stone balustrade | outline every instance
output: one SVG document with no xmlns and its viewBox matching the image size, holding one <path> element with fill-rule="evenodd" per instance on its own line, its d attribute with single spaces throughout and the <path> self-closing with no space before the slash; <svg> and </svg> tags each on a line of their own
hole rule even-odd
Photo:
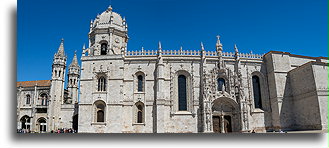
<svg viewBox="0 0 329 148">
<path fill-rule="evenodd" d="M 193 50 L 163 50 L 162 53 L 163 56 L 201 56 L 201 51 Z M 156 50 L 138 50 L 134 51 L 128 51 L 126 52 L 126 56 L 156 56 L 158 55 L 158 51 Z M 238 55 L 241 59 L 242 58 L 261 59 L 262 58 L 264 54 L 243 53 L 238 53 Z M 205 51 L 205 56 L 208 57 L 213 57 L 218 56 L 216 51 Z M 231 52 L 223 52 L 222 55 L 224 57 L 235 57 L 235 53 Z"/>
</svg>

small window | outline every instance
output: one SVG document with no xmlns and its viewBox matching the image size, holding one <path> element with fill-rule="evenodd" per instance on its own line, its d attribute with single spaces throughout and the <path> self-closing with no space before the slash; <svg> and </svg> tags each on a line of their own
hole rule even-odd
<svg viewBox="0 0 329 148">
<path fill-rule="evenodd" d="M 98 110 L 97 113 L 97 122 L 104 122 L 104 111 L 102 110 Z"/>
<path fill-rule="evenodd" d="M 26 104 L 30 104 L 31 102 L 31 98 L 29 94 L 27 95 L 26 96 Z"/>
<path fill-rule="evenodd" d="M 106 91 L 106 81 L 105 77 L 100 77 L 98 80 L 98 91 Z"/>
<path fill-rule="evenodd" d="M 136 78 L 138 78 L 138 92 L 143 92 L 143 77 L 144 76 L 140 75 Z"/>
<path fill-rule="evenodd" d="M 134 121 L 137 123 L 144 123 L 145 117 L 144 104 L 141 102 L 137 102 L 135 105 L 136 109 L 135 113 L 135 117 Z"/>
<path fill-rule="evenodd" d="M 47 94 L 43 93 L 40 95 L 41 103 L 41 105 L 46 105 L 44 106 L 48 105 L 48 99 L 47 101 L 48 97 Z"/>
<path fill-rule="evenodd" d="M 142 105 L 138 105 L 137 108 L 138 109 L 137 114 L 137 123 L 143 123 L 143 106 Z"/>
<path fill-rule="evenodd" d="M 179 75 L 178 78 L 178 101 L 179 111 L 186 111 L 187 109 L 187 88 L 186 77 L 183 75 Z"/>
<path fill-rule="evenodd" d="M 254 99 L 255 108 L 262 108 L 262 103 L 261 94 L 260 81 L 258 76 L 252 76 L 253 89 Z"/>
<path fill-rule="evenodd" d="M 95 103 L 95 121 L 98 122 L 105 122 L 105 103 L 102 101 L 98 101 L 96 102 Z"/>
<path fill-rule="evenodd" d="M 223 89 L 223 85 L 225 87 L 226 86 L 225 81 L 226 80 L 222 78 L 218 78 L 217 82 L 218 81 L 217 85 L 218 83 L 217 87 L 218 91 L 222 91 Z"/>
<path fill-rule="evenodd" d="M 105 43 L 101 44 L 101 55 L 107 55 L 107 45 L 108 44 Z"/>
</svg>

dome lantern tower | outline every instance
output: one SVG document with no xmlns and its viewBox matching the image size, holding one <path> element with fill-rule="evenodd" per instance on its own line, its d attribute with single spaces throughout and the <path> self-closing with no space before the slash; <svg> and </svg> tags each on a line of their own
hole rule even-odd
<svg viewBox="0 0 329 148">
<path fill-rule="evenodd" d="M 128 40 L 127 28 L 127 24 L 125 19 L 124 19 L 117 13 L 112 11 L 113 9 L 110 5 L 106 10 L 99 15 L 98 14 L 96 18 L 93 22 L 92 20 L 90 25 L 89 40 L 89 48 L 90 54 L 89 52 L 88 56 L 96 56 L 115 55 L 122 54 L 121 49 L 126 49 Z"/>
</svg>

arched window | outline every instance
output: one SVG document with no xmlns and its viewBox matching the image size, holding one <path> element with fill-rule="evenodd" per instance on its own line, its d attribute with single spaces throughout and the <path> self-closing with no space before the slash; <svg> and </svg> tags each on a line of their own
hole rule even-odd
<svg viewBox="0 0 329 148">
<path fill-rule="evenodd" d="M 28 93 L 26 96 L 26 104 L 30 104 L 31 102 L 31 97 Z"/>
<path fill-rule="evenodd" d="M 105 103 L 102 101 L 99 101 L 95 102 L 96 119 L 94 120 L 97 122 L 105 122 Z"/>
<path fill-rule="evenodd" d="M 106 81 L 105 76 L 104 78 L 103 76 L 99 78 L 98 81 L 98 91 L 106 91 Z"/>
<path fill-rule="evenodd" d="M 31 117 L 29 117 L 27 115 L 23 116 L 20 120 L 21 124 L 21 129 L 30 129 L 30 123 L 31 125 L 30 118 Z"/>
<path fill-rule="evenodd" d="M 104 122 L 104 111 L 102 110 L 98 110 L 97 113 L 97 122 Z"/>
<path fill-rule="evenodd" d="M 55 70 L 55 77 L 57 77 L 57 70 Z"/>
<path fill-rule="evenodd" d="M 144 107 L 140 104 L 138 105 L 137 106 L 137 123 L 143 123 L 143 122 L 144 116 L 143 118 L 144 114 L 143 116 L 144 112 Z"/>
<path fill-rule="evenodd" d="M 107 45 L 108 44 L 105 43 L 101 44 L 101 55 L 107 55 Z"/>
<path fill-rule="evenodd" d="M 178 78 L 178 110 L 181 111 L 186 111 L 187 109 L 187 87 L 186 76 L 182 75 L 179 75 Z"/>
<path fill-rule="evenodd" d="M 226 86 L 225 81 L 226 80 L 222 78 L 218 78 L 217 81 L 217 87 L 218 91 L 222 91 L 223 89 L 223 85 L 225 87 Z"/>
<path fill-rule="evenodd" d="M 138 92 L 143 92 L 143 77 L 144 76 L 140 75 L 137 77 L 138 81 Z"/>
<path fill-rule="evenodd" d="M 59 76 L 57 77 L 61 77 L 61 70 L 59 70 Z"/>
<path fill-rule="evenodd" d="M 47 125 L 46 120 L 46 119 L 42 117 L 38 119 L 39 129 L 40 133 L 45 132 L 46 132 Z"/>
<path fill-rule="evenodd" d="M 260 80 L 258 76 L 252 76 L 253 89 L 254 99 L 255 108 L 262 108 L 262 103 L 260 85 Z"/>
</svg>

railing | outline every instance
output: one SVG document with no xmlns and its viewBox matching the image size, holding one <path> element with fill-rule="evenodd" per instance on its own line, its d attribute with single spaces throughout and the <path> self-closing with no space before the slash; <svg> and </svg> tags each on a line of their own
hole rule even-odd
<svg viewBox="0 0 329 148">
<path fill-rule="evenodd" d="M 201 55 L 201 51 L 193 50 L 163 50 L 162 53 L 163 56 L 199 56 Z M 126 56 L 156 56 L 158 55 L 158 51 L 156 50 L 141 50 L 137 51 L 128 51 L 126 52 Z M 238 55 L 240 58 L 244 58 L 261 59 L 263 56 L 263 54 L 244 53 L 238 53 Z M 218 56 L 216 51 L 205 51 L 205 56 L 211 57 L 214 56 Z M 235 53 L 231 52 L 223 52 L 222 55 L 224 57 L 235 57 Z"/>
</svg>

